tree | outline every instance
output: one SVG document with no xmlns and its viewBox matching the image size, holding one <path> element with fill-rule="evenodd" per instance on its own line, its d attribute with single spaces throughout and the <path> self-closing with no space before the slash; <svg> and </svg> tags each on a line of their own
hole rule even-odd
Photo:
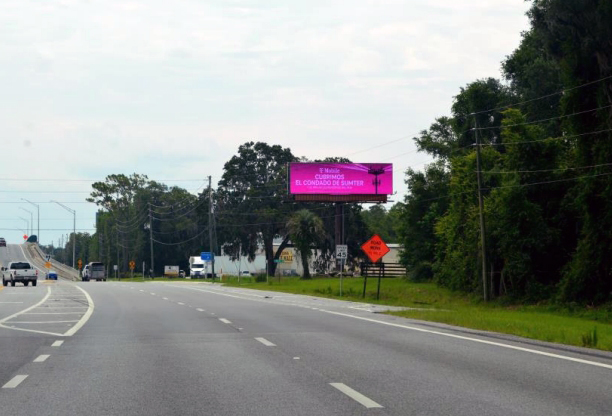
<svg viewBox="0 0 612 416">
<path fill-rule="evenodd" d="M 555 59 L 559 66 L 566 90 L 561 101 L 562 114 L 567 115 L 563 124 L 564 129 L 570 136 L 583 135 L 570 141 L 575 148 L 575 162 L 577 166 L 591 166 L 609 163 L 612 158 L 612 72 L 612 3 L 608 0 L 575 1 L 557 0 L 535 0 L 529 14 L 533 30 L 542 40 L 546 53 Z M 612 268 L 612 238 L 609 231 L 612 227 L 612 180 L 606 167 L 599 167 L 583 173 L 570 192 L 567 204 L 575 210 L 579 217 L 580 236 L 573 258 L 566 268 L 560 287 L 562 300 L 605 302 L 612 298 L 612 280 L 609 275 Z M 579 88 L 572 87 L 589 84 Z"/>
<path fill-rule="evenodd" d="M 312 256 L 312 248 L 320 242 L 325 232 L 322 220 L 312 212 L 303 208 L 291 215 L 287 223 L 287 229 L 292 242 L 297 252 L 300 254 L 304 270 L 303 279 L 310 279 L 309 265 L 309 261 Z"/>
<path fill-rule="evenodd" d="M 274 275 L 276 268 L 276 260 L 287 246 L 289 239 L 286 228 L 287 221 L 294 208 L 286 199 L 287 192 L 286 187 L 287 164 L 298 160 L 289 150 L 278 145 L 269 145 L 263 142 L 248 142 L 238 147 L 238 153 L 225 163 L 223 176 L 219 183 L 216 196 L 216 208 L 219 219 L 218 227 L 225 230 L 225 234 L 221 242 L 225 248 L 235 251 L 237 247 L 252 260 L 261 242 L 266 256 L 268 272 Z M 273 239 L 279 236 L 282 240 L 275 252 L 273 246 Z"/>
<path fill-rule="evenodd" d="M 406 266 L 411 279 L 417 281 L 429 280 L 433 278 L 433 265 L 435 258 L 437 239 L 435 232 L 436 223 L 445 213 L 449 204 L 448 196 L 450 184 L 450 172 L 443 161 L 438 161 L 427 166 L 423 172 L 418 172 L 411 169 L 406 170 L 406 183 L 408 187 L 409 193 L 405 198 L 404 204 L 396 204 L 398 212 L 397 234 L 402 247 L 400 254 L 400 262 Z"/>
<path fill-rule="evenodd" d="M 389 211 L 382 204 L 376 204 L 371 206 L 368 210 L 363 210 L 361 214 L 370 234 L 379 234 L 384 241 L 390 243 L 396 243 L 398 239 L 396 230 L 398 218 L 398 208 L 400 204 L 395 204 Z"/>
</svg>

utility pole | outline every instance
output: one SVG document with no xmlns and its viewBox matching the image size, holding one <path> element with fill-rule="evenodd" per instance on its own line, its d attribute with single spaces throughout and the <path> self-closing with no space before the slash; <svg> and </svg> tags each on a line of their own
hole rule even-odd
<svg viewBox="0 0 612 416">
<path fill-rule="evenodd" d="M 154 272 L 154 256 L 152 226 L 152 216 L 151 207 L 149 203 L 149 221 L 150 241 L 150 246 L 151 266 L 151 270 L 150 277 L 153 278 Z M 143 273 L 144 275 L 144 270 Z"/>
<path fill-rule="evenodd" d="M 475 121 L 475 129 L 474 127 L 476 145 L 477 159 L 477 179 L 478 189 L 479 211 L 481 242 L 482 272 L 482 278 L 484 298 L 485 302 L 489 301 L 490 295 L 489 286 L 487 276 L 486 239 L 486 231 L 484 213 L 484 208 L 482 192 L 481 163 L 481 152 L 478 133 L 478 127 L 476 115 L 473 113 Z"/>
<path fill-rule="evenodd" d="M 215 273 L 215 260 L 214 256 L 215 256 L 213 245 L 213 215 L 212 192 L 212 187 L 211 176 L 208 177 L 209 185 L 209 219 L 208 223 L 209 233 L 209 246 L 211 253 L 212 278 L 214 281 Z"/>
</svg>

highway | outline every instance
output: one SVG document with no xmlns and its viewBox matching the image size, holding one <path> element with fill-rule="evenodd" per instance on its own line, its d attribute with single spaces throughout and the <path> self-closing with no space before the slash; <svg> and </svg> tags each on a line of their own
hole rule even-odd
<svg viewBox="0 0 612 416">
<path fill-rule="evenodd" d="M 144 283 L 59 281 L 31 287 L 7 287 L 0 291 L 0 398 L 3 415 L 23 415 L 391 415 L 610 415 L 612 411 L 612 354 L 404 319 L 378 313 L 384 307 L 303 296 L 224 287 L 201 282 L 150 282 Z"/>
</svg>

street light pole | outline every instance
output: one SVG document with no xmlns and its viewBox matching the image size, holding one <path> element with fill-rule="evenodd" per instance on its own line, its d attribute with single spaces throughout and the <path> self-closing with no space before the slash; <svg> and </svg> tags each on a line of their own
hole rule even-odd
<svg viewBox="0 0 612 416">
<path fill-rule="evenodd" d="M 19 216 L 19 218 L 25 221 L 27 225 L 27 229 L 29 230 L 30 226 L 30 221 L 23 217 Z M 28 234 L 29 232 L 30 231 L 26 231 L 25 234 Z"/>
<path fill-rule="evenodd" d="M 40 212 L 39 208 L 40 208 L 39 204 L 34 203 L 24 198 L 21 198 L 22 200 L 31 204 L 32 205 L 36 206 L 37 210 L 37 240 L 40 245 L 41 240 L 40 237 Z"/>
<path fill-rule="evenodd" d="M 20 207 L 18 208 L 30 214 L 30 220 L 29 225 L 30 223 L 29 232 L 30 236 L 33 232 L 33 213 L 25 208 Z"/>
<path fill-rule="evenodd" d="M 51 200 L 50 202 L 56 203 L 65 209 L 73 214 L 73 261 L 72 266 L 74 270 L 76 264 L 76 262 L 75 264 L 76 242 L 76 211 L 66 206 L 59 202 Z"/>
</svg>

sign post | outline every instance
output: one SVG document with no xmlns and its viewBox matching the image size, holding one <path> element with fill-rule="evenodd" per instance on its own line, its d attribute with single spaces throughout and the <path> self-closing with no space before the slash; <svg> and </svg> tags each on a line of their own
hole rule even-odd
<svg viewBox="0 0 612 416">
<path fill-rule="evenodd" d="M 340 260 L 341 264 L 340 281 L 340 288 L 339 295 L 342 296 L 343 288 L 343 280 L 344 264 L 347 258 L 348 254 L 348 246 L 343 244 L 342 245 L 338 244 L 340 245 L 336 245 L 336 259 Z"/>
<path fill-rule="evenodd" d="M 118 265 L 114 265 L 113 268 L 115 272 L 116 281 L 118 278 Z"/>
<path fill-rule="evenodd" d="M 390 250 L 390 249 L 379 236 L 376 234 L 364 243 L 361 247 L 364 252 L 368 257 L 372 263 L 376 263 L 380 261 Z M 377 299 L 381 298 L 380 297 L 380 288 L 382 273 L 382 262 L 379 266 L 379 275 L 378 284 Z M 367 274 L 364 278 L 363 298 L 365 298 L 366 289 L 367 281 Z"/>
</svg>

